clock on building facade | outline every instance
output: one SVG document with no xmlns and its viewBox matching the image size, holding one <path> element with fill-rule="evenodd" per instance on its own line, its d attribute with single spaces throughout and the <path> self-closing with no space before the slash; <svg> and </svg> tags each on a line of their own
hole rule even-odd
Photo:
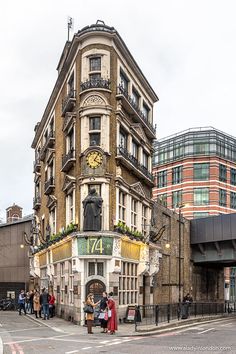
<svg viewBox="0 0 236 354">
<path fill-rule="evenodd" d="M 102 165 L 103 158 L 102 154 L 98 151 L 92 151 L 90 152 L 89 152 L 86 158 L 87 165 L 91 168 L 95 169 Z"/>
</svg>

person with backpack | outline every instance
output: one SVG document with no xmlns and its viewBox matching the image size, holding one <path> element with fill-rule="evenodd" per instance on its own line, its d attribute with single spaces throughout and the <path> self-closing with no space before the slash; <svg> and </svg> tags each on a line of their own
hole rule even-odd
<svg viewBox="0 0 236 354">
<path fill-rule="evenodd" d="M 21 311 L 23 310 L 25 315 L 26 315 L 25 303 L 26 295 L 25 297 L 25 292 L 26 291 L 22 290 L 21 291 L 18 298 L 19 311 L 19 315 L 21 315 Z"/>
</svg>

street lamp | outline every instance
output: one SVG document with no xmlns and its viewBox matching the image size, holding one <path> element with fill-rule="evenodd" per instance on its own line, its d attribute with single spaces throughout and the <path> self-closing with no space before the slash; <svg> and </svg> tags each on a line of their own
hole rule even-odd
<svg viewBox="0 0 236 354">
<path fill-rule="evenodd" d="M 181 222 L 182 216 L 181 209 L 187 206 L 187 204 L 180 204 L 182 205 L 178 205 L 179 213 L 178 212 L 179 220 L 179 285 L 179 298 L 178 300 L 180 305 L 181 301 L 181 269 L 182 271 L 181 262 L 181 249 L 182 245 L 181 238 Z"/>
</svg>

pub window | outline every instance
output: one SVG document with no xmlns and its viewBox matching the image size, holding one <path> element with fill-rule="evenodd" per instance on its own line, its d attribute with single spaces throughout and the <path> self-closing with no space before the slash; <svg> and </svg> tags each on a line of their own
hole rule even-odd
<svg viewBox="0 0 236 354">
<path fill-rule="evenodd" d="M 93 262 L 89 262 L 88 265 L 88 275 L 90 276 L 95 275 L 95 263 Z"/>
<path fill-rule="evenodd" d="M 138 295 L 138 291 L 137 270 L 137 264 L 135 264 L 127 262 L 122 262 L 122 269 L 126 269 L 128 270 L 127 274 L 126 272 L 122 272 L 119 278 L 119 305 L 132 305 L 137 304 Z"/>
<path fill-rule="evenodd" d="M 73 304 L 74 302 L 74 275 L 72 269 L 72 262 L 71 259 L 68 263 L 69 271 L 69 303 Z"/>
<path fill-rule="evenodd" d="M 104 263 L 102 262 L 97 262 L 97 275 L 104 276 L 104 272 L 103 267 L 104 269 Z"/>
</svg>

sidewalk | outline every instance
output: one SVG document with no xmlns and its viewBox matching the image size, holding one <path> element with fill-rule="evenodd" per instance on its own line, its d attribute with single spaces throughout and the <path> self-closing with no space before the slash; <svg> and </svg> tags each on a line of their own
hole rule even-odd
<svg viewBox="0 0 236 354">
<path fill-rule="evenodd" d="M 138 326 L 135 332 L 135 324 L 118 324 L 118 330 L 116 333 L 117 338 L 118 337 L 143 336 L 149 336 L 155 334 L 168 332 L 173 330 L 177 328 L 184 328 L 189 327 L 200 322 L 205 323 L 223 320 L 227 318 L 235 318 L 235 315 L 220 315 L 216 316 L 203 317 L 201 316 L 194 317 L 184 320 L 173 320 L 169 323 L 165 322 L 161 323 L 157 326 L 153 325 L 149 326 Z M 51 328 L 58 332 L 64 333 L 75 333 L 82 336 L 87 336 L 87 328 L 83 326 L 80 326 L 60 318 L 56 317 L 47 321 L 42 320 L 38 319 L 31 315 L 26 315 L 29 319 L 46 326 Z M 95 335 L 101 335 L 101 327 L 97 326 L 92 328 Z"/>
</svg>

